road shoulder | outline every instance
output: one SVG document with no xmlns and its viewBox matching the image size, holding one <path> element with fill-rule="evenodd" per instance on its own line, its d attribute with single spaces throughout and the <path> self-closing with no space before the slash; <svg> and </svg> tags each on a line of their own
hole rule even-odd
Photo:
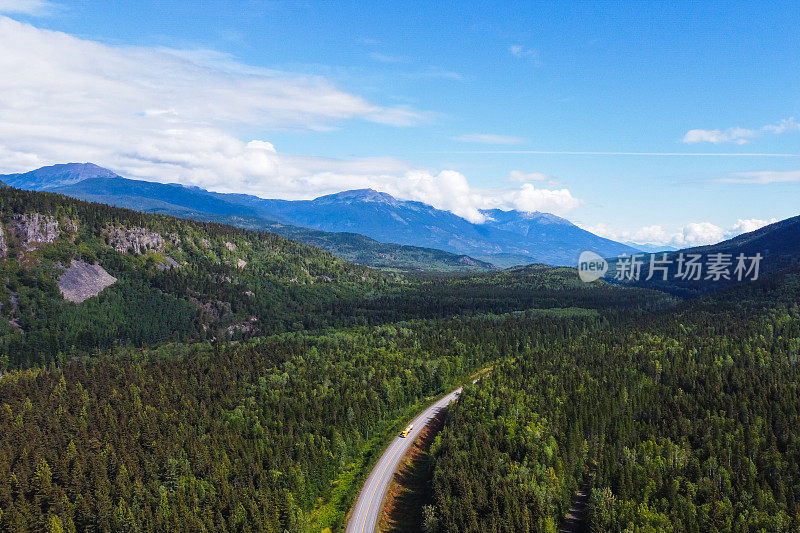
<svg viewBox="0 0 800 533">
<path fill-rule="evenodd" d="M 426 426 L 406 453 L 393 476 L 382 505 L 378 531 L 382 533 L 392 533 L 422 531 L 423 515 L 423 507 L 432 503 L 432 480 L 433 466 L 429 453 L 430 448 L 436 436 L 444 425 L 446 409 L 442 409 Z"/>
</svg>

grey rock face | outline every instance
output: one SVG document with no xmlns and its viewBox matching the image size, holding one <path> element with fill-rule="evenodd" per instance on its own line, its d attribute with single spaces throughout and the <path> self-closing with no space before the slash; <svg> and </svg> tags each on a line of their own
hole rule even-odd
<svg viewBox="0 0 800 533">
<path fill-rule="evenodd" d="M 140 227 L 127 228 L 123 227 L 108 227 L 105 232 L 110 244 L 119 252 L 125 253 L 132 249 L 135 254 L 141 254 L 151 250 L 154 251 L 159 251 L 163 250 L 165 243 L 164 237 L 158 233 L 152 232 Z"/>
<path fill-rule="evenodd" d="M 25 250 L 29 251 L 35 248 L 37 244 L 52 243 L 57 239 L 61 232 L 58 221 L 53 216 L 45 215 L 38 213 L 31 213 L 29 214 L 15 214 L 12 219 L 11 228 L 14 233 L 19 239 Z"/>
<path fill-rule="evenodd" d="M 97 263 L 91 265 L 82 261 L 77 260 L 73 260 L 71 266 L 59 277 L 58 284 L 60 290 L 65 299 L 74 303 L 80 303 L 91 297 L 96 296 L 109 286 L 115 283 L 117 279 L 111 275 Z"/>
<path fill-rule="evenodd" d="M 156 262 L 156 268 L 161 271 L 169 270 L 179 268 L 182 266 L 174 259 L 170 255 L 165 255 L 163 261 Z"/>
<path fill-rule="evenodd" d="M 0 225 L 0 259 L 5 258 L 7 255 L 8 250 L 7 243 L 4 230 Z"/>
</svg>

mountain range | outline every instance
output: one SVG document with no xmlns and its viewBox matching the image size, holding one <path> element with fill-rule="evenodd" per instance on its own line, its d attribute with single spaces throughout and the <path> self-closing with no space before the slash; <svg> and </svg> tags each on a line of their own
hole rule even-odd
<svg viewBox="0 0 800 533">
<path fill-rule="evenodd" d="M 279 223 L 264 218 L 241 202 L 252 198 L 245 195 L 228 195 L 211 193 L 200 188 L 127 179 L 91 163 L 72 163 L 44 167 L 31 172 L 1 176 L 3 183 L 25 190 L 54 192 L 76 198 L 145 212 L 169 215 L 196 220 L 222 223 L 253 230 L 269 231 L 294 240 L 322 248 L 350 261 L 374 267 L 411 271 L 444 272 L 471 272 L 490 271 L 496 269 L 494 265 L 465 256 L 427 248 L 379 242 L 360 234 L 327 232 Z"/>
<path fill-rule="evenodd" d="M 77 198 L 143 211 L 208 221 L 222 222 L 250 229 L 262 229 L 326 249 L 346 259 L 369 265 L 410 269 L 435 265 L 434 270 L 477 270 L 533 263 L 553 265 L 575 265 L 580 252 L 588 249 L 608 257 L 638 252 L 636 248 L 594 235 L 564 219 L 548 213 L 494 210 L 485 210 L 486 223 L 474 224 L 450 212 L 416 201 L 400 200 L 388 194 L 368 189 L 346 191 L 309 200 L 264 199 L 253 195 L 218 193 L 183 185 L 158 183 L 124 178 L 109 170 L 90 163 L 69 163 L 44 167 L 28 172 L 0 176 L 3 182 L 20 189 L 55 192 Z"/>
<path fill-rule="evenodd" d="M 747 270 L 742 277 L 744 281 L 762 280 L 781 272 L 800 269 L 800 216 L 795 216 L 715 244 L 672 251 L 664 250 L 654 255 L 655 261 L 662 261 L 667 271 L 667 279 L 663 280 L 664 273 L 659 271 L 648 281 L 650 255 L 644 255 L 642 261 L 642 274 L 640 279 L 631 283 L 642 287 L 656 289 L 687 297 L 691 297 L 710 293 L 740 283 L 735 270 L 739 262 L 739 256 L 743 255 L 744 265 Z M 702 265 L 699 276 L 686 276 L 690 278 L 699 277 L 699 279 L 682 279 L 679 275 L 679 268 L 685 273 L 689 269 L 679 266 L 681 260 L 686 261 L 692 256 L 699 256 L 699 261 Z M 708 270 L 709 264 L 716 260 L 723 262 L 725 275 L 718 278 Z M 613 277 L 619 267 L 619 258 L 609 258 L 610 272 L 606 279 Z M 759 256 L 757 268 L 750 271 L 755 256 Z"/>
</svg>

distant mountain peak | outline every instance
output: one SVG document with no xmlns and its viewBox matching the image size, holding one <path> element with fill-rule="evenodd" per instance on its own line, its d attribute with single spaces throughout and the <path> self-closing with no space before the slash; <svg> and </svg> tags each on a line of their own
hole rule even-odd
<svg viewBox="0 0 800 533">
<path fill-rule="evenodd" d="M 69 163 L 46 166 L 27 172 L 6 176 L 8 184 L 18 188 L 40 190 L 48 190 L 77 183 L 88 179 L 101 178 L 119 178 L 121 177 L 112 171 L 90 162 L 78 163 Z"/>
<path fill-rule="evenodd" d="M 563 225 L 572 226 L 575 225 L 568 220 L 550 213 L 535 211 L 532 212 L 526 211 L 494 209 L 480 211 L 489 219 L 488 223 L 500 224 L 532 222 L 539 224 Z"/>
<path fill-rule="evenodd" d="M 388 193 L 380 192 L 370 188 L 364 189 L 357 189 L 344 191 L 319 197 L 314 200 L 314 203 L 324 203 L 348 201 L 357 201 L 383 203 L 391 205 L 395 205 L 401 202 Z"/>
<path fill-rule="evenodd" d="M 56 169 L 67 169 L 79 171 L 110 172 L 109 170 L 105 168 L 95 164 L 91 162 L 85 162 L 81 163 L 77 162 L 69 162 L 71 163 L 60 164 L 56 164 L 48 166 L 42 167 L 37 170 L 49 169 L 47 168 Z"/>
<path fill-rule="evenodd" d="M 90 162 L 85 162 L 81 163 L 75 162 L 70 163 L 57 164 L 41 167 L 24 174 L 51 175 L 51 176 L 58 175 L 69 174 L 86 179 L 100 177 L 118 177 L 120 176 L 108 169 Z"/>
<path fill-rule="evenodd" d="M 531 219 L 537 220 L 541 222 L 547 222 L 557 224 L 573 225 L 572 222 L 564 218 L 550 213 L 536 211 L 527 213 Z"/>
</svg>

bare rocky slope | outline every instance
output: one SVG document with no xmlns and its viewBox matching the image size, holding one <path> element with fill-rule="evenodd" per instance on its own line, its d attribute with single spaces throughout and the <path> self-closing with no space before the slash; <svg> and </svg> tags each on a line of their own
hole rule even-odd
<svg viewBox="0 0 800 533">
<path fill-rule="evenodd" d="M 74 260 L 71 264 L 58 279 L 58 287 L 65 299 L 74 303 L 80 303 L 91 297 L 99 295 L 106 287 L 114 284 L 117 280 L 98 264 L 91 264 L 78 260 Z"/>
</svg>

